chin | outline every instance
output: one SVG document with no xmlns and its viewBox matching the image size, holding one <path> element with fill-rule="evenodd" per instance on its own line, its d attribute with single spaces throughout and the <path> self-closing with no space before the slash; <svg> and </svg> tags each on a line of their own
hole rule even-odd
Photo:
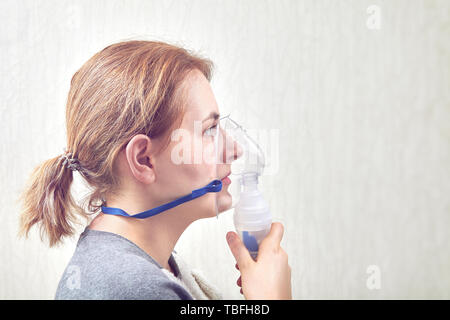
<svg viewBox="0 0 450 320">
<path fill-rule="evenodd" d="M 218 196 L 218 209 L 219 213 L 222 213 L 232 208 L 232 196 L 227 192 L 223 194 L 220 193 Z"/>
<path fill-rule="evenodd" d="M 219 214 L 231 209 L 232 205 L 232 197 L 227 190 L 223 190 L 217 194 L 212 192 L 209 196 L 205 195 L 201 202 L 199 201 L 196 205 L 196 211 L 198 215 L 198 219 L 216 217 L 216 207 L 217 205 Z M 208 199 L 205 198 L 208 197 Z"/>
</svg>

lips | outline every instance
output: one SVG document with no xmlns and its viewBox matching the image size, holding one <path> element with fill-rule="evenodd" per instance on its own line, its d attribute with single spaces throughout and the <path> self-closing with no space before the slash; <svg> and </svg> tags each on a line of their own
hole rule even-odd
<svg viewBox="0 0 450 320">
<path fill-rule="evenodd" d="M 228 174 L 222 178 L 221 179 L 222 181 L 227 178 L 230 179 L 228 177 L 231 173 L 232 172 L 228 172 Z"/>
<path fill-rule="evenodd" d="M 229 177 L 228 176 L 226 177 L 221 180 L 223 185 L 227 186 L 227 185 L 231 184 L 231 181 Z"/>
</svg>

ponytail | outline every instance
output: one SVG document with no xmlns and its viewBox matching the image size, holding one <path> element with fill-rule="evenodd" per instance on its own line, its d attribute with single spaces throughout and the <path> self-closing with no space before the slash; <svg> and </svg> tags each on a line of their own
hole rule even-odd
<svg viewBox="0 0 450 320">
<path fill-rule="evenodd" d="M 27 236 L 32 226 L 39 223 L 41 241 L 47 235 L 50 248 L 58 243 L 63 237 L 70 236 L 74 233 L 73 224 L 77 223 L 78 214 L 87 217 L 83 209 L 76 204 L 71 194 L 70 189 L 73 179 L 73 171 L 63 165 L 64 161 L 62 157 L 58 157 L 45 161 L 34 169 L 22 192 L 19 197 L 22 207 L 20 217 L 19 237 Z"/>
</svg>

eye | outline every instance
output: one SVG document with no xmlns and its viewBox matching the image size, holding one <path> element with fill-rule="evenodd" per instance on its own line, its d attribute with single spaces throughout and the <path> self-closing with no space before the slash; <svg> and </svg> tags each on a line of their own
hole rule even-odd
<svg viewBox="0 0 450 320">
<path fill-rule="evenodd" d="M 206 130 L 205 130 L 204 134 L 210 136 L 214 137 L 215 135 L 216 137 L 217 131 L 217 124 L 211 127 Z"/>
</svg>

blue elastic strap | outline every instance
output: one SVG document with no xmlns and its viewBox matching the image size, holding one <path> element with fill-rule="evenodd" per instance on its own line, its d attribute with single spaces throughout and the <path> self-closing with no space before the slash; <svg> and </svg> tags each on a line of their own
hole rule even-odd
<svg viewBox="0 0 450 320">
<path fill-rule="evenodd" d="M 152 209 L 134 215 L 130 215 L 123 210 L 119 208 L 108 207 L 102 206 L 101 211 L 106 214 L 116 215 L 121 216 L 142 219 L 153 216 L 167 210 L 179 205 L 185 202 L 192 200 L 210 192 L 219 192 L 222 188 L 222 184 L 221 180 L 214 180 L 204 187 L 199 189 L 193 190 L 191 194 L 187 195 L 173 201 Z"/>
</svg>

